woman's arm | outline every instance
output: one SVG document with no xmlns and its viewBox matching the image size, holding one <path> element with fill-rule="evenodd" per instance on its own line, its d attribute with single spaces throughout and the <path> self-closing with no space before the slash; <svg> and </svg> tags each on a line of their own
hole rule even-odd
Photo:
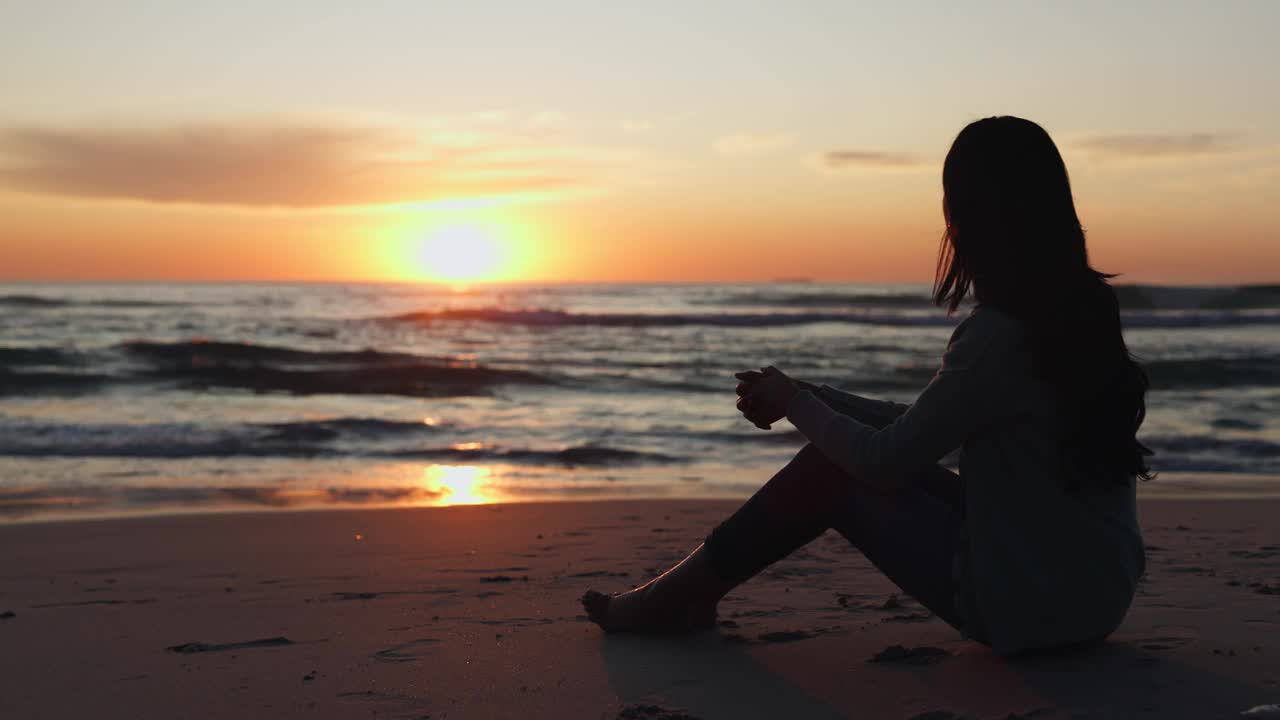
<svg viewBox="0 0 1280 720">
<path fill-rule="evenodd" d="M 975 314 L 958 326 L 944 355 L 941 367 L 916 401 L 895 419 L 879 429 L 852 416 L 842 414 L 824 402 L 819 395 L 802 387 L 787 404 L 787 418 L 831 460 L 848 472 L 873 485 L 890 488 L 907 484 L 919 469 L 935 463 L 972 434 L 983 430 L 995 417 L 1002 405 L 999 374 L 985 357 L 1003 329 L 998 319 L 980 320 Z"/>
<path fill-rule="evenodd" d="M 842 391 L 827 385 L 817 385 L 802 381 L 793 381 L 800 390 L 810 392 L 828 406 L 840 414 L 849 416 L 863 423 L 876 428 L 882 428 L 904 413 L 909 406 L 904 404 L 868 398 Z M 779 408 L 776 416 L 769 416 L 758 418 L 757 426 L 767 426 L 784 417 L 785 408 Z M 747 379 L 760 374 L 752 370 L 737 374 L 743 381 L 738 390 L 740 396 L 747 391 Z"/>
<path fill-rule="evenodd" d="M 909 405 L 883 400 L 872 399 L 841 390 L 828 385 L 815 385 L 805 382 L 796 382 L 799 387 L 812 393 L 829 406 L 840 413 L 876 428 L 881 428 L 890 423 L 901 415 L 908 409 Z"/>
</svg>

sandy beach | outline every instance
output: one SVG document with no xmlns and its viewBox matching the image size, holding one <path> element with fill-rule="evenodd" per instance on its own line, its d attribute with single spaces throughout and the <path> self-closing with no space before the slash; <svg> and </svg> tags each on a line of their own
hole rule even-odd
<svg viewBox="0 0 1280 720">
<path fill-rule="evenodd" d="M 576 599 L 585 588 L 623 589 L 678 558 L 735 504 L 722 501 L 638 501 L 522 504 L 388 510 L 266 513 L 44 523 L 0 527 L 0 710 L 5 718 L 248 718 L 253 717 L 526 718 L 1221 718 L 1280 699 L 1280 500 L 1146 500 L 1141 506 L 1151 568 L 1127 622 L 1105 647 L 1071 656 L 1001 660 L 906 600 L 840 537 L 832 532 L 726 598 L 717 630 L 679 638 L 606 637 L 581 615 Z"/>
</svg>

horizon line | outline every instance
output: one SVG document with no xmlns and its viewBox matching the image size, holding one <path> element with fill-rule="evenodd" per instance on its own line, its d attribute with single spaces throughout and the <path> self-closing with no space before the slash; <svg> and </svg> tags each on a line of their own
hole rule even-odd
<svg viewBox="0 0 1280 720">
<path fill-rule="evenodd" d="M 338 279 L 194 279 L 184 278 L 162 279 L 8 278 L 0 277 L 0 285 L 188 285 L 228 286 L 241 285 L 298 286 L 333 286 L 342 285 L 405 286 L 410 285 L 453 288 L 542 286 L 610 286 L 627 285 L 636 286 L 711 285 L 865 285 L 900 286 L 909 285 L 932 286 L 932 281 L 915 280 L 891 281 L 867 281 L 847 279 L 833 280 L 821 280 L 809 278 L 790 278 L 745 280 L 611 280 L 599 281 L 577 280 L 502 280 L 454 282 L 400 280 Z M 1280 286 L 1279 278 L 1272 281 L 1238 282 L 1214 282 L 1210 281 L 1122 282 L 1112 284 L 1118 286 L 1240 288 Z"/>
</svg>

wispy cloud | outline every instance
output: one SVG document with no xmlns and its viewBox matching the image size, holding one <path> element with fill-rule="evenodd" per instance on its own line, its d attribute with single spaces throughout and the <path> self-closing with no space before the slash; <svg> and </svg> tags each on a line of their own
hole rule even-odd
<svg viewBox="0 0 1280 720">
<path fill-rule="evenodd" d="M 630 135 L 641 135 L 651 133 L 655 128 L 655 124 L 652 120 L 644 119 L 627 119 L 621 122 L 620 127 L 623 133 Z"/>
<path fill-rule="evenodd" d="M 713 149 L 721 155 L 734 157 L 761 156 L 772 154 L 791 146 L 794 142 L 794 138 L 791 134 L 779 133 L 735 133 L 718 138 L 713 144 Z"/>
<path fill-rule="evenodd" d="M 929 163 L 918 156 L 908 153 L 871 150 L 843 149 L 823 152 L 809 157 L 806 163 L 811 167 L 822 172 L 837 173 L 858 170 L 902 170 L 928 167 Z"/>
<path fill-rule="evenodd" d="M 565 142 L 549 143 L 539 131 L 525 137 L 501 127 L 503 118 L 465 125 L 454 122 L 416 128 L 328 123 L 290 124 L 237 123 L 121 129 L 30 127 L 0 129 L 0 185 L 20 191 L 95 198 L 120 198 L 153 202 L 264 207 L 305 208 L 426 202 L 442 199 L 581 189 L 607 173 L 607 166 L 628 155 L 626 149 L 577 146 Z M 530 123 L 542 131 L 550 118 L 537 115 Z"/>
<path fill-rule="evenodd" d="M 570 128 L 570 120 L 567 114 L 557 111 L 541 111 L 533 115 L 529 120 L 530 127 L 537 130 L 558 131 L 562 131 Z"/>
<path fill-rule="evenodd" d="M 1235 134 L 1210 132 L 1195 132 L 1175 134 L 1104 134 L 1082 137 L 1070 143 L 1071 147 L 1101 156 L 1124 158 L 1155 158 L 1192 156 L 1234 151 Z"/>
</svg>

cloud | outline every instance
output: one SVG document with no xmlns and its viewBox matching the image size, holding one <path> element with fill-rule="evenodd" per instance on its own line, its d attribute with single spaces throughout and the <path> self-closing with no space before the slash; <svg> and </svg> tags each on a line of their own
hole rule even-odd
<svg viewBox="0 0 1280 720">
<path fill-rule="evenodd" d="M 1196 132 L 1177 134 L 1104 134 L 1080 138 L 1071 143 L 1072 147 L 1101 156 L 1131 158 L 1150 158 L 1181 157 L 1212 154 L 1232 151 L 1234 135 L 1226 133 Z"/>
<path fill-rule="evenodd" d="M 712 146 L 718 154 L 733 157 L 760 156 L 771 154 L 789 147 L 794 141 L 793 135 L 778 133 L 769 134 L 749 133 L 738 133 L 724 136 L 717 139 Z"/>
<path fill-rule="evenodd" d="M 897 152 L 847 149 L 827 151 L 809 157 L 807 163 L 813 169 L 827 173 L 839 173 L 858 170 L 913 170 L 929 167 L 929 163 L 914 154 Z"/>
<path fill-rule="evenodd" d="M 641 135 L 649 133 L 655 129 L 655 125 L 653 121 L 645 119 L 626 119 L 620 124 L 620 128 L 625 134 L 632 135 Z"/>
<path fill-rule="evenodd" d="M 556 111 L 543 111 L 535 114 L 529 120 L 530 126 L 536 129 L 543 130 L 563 130 L 568 128 L 570 124 L 569 118 L 566 114 Z"/>
<path fill-rule="evenodd" d="M 589 186 L 618 153 L 613 149 L 547 143 L 542 137 L 490 127 L 502 121 L 493 119 L 470 126 L 454 121 L 417 128 L 369 125 L 228 123 L 152 128 L 69 128 L 29 127 L 0 129 L 0 186 L 20 191 L 82 197 L 129 199 L 153 202 L 262 207 L 309 208 L 425 202 L 449 198 L 571 191 Z"/>
</svg>

